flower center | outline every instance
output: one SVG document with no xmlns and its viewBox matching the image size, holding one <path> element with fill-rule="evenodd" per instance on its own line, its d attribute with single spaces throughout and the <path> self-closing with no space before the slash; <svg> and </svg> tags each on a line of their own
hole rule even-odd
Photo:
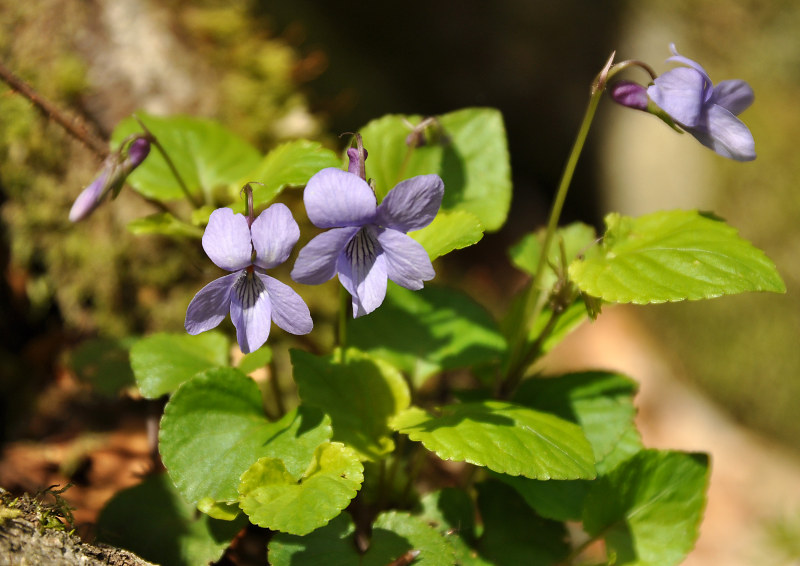
<svg viewBox="0 0 800 566">
<path fill-rule="evenodd" d="M 345 253 L 352 265 L 361 265 L 372 264 L 376 256 L 376 241 L 369 226 L 365 226 L 357 232 L 355 236 L 349 241 L 345 248 Z"/>
<path fill-rule="evenodd" d="M 237 279 L 234 285 L 234 292 L 245 310 L 253 307 L 256 303 L 259 297 L 266 289 L 260 278 L 250 269 L 242 270 L 241 274 Z"/>
</svg>

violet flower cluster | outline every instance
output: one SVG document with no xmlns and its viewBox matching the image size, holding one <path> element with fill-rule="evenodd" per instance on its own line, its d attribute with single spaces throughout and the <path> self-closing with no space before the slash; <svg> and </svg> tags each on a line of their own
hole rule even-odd
<svg viewBox="0 0 800 566">
<path fill-rule="evenodd" d="M 737 116 L 752 104 L 755 95 L 748 82 L 741 80 L 725 80 L 714 86 L 704 68 L 696 62 L 679 54 L 672 43 L 669 48 L 674 55 L 666 60 L 686 65 L 675 68 L 657 77 L 652 85 L 646 87 L 627 81 L 620 81 L 611 87 L 611 96 L 617 102 L 625 106 L 658 114 L 661 110 L 676 124 L 693 136 L 704 145 L 724 157 L 739 161 L 749 161 L 755 159 L 754 139 L 748 128 Z M 650 101 L 658 108 L 652 109 Z"/>
</svg>

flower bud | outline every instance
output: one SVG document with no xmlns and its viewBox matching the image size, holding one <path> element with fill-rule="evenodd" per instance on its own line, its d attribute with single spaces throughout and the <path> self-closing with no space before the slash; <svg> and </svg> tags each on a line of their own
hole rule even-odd
<svg viewBox="0 0 800 566">
<path fill-rule="evenodd" d="M 648 100 L 647 91 L 645 87 L 634 82 L 622 80 L 611 85 L 609 90 L 612 100 L 619 104 L 627 107 L 644 111 L 648 111 Z"/>
<path fill-rule="evenodd" d="M 347 155 L 349 159 L 348 172 L 356 175 L 365 180 L 366 180 L 365 161 L 368 155 L 367 150 L 360 146 L 357 148 L 352 147 L 347 150 Z"/>
</svg>

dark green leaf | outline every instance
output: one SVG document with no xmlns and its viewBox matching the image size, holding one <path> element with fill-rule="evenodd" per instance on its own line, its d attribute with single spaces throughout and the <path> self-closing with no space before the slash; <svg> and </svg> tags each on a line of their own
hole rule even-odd
<svg viewBox="0 0 800 566">
<path fill-rule="evenodd" d="M 193 566 L 217 561 L 235 534 L 247 524 L 243 517 L 235 521 L 220 521 L 204 515 L 197 515 L 193 505 L 187 504 L 175 490 L 165 473 L 148 477 L 141 484 L 117 493 L 101 512 L 98 521 L 98 540 L 110 544 L 130 550 L 150 561 L 167 566 Z"/>
<path fill-rule="evenodd" d="M 357 451 L 363 459 L 371 460 L 380 458 L 393 450 L 394 446 L 387 420 L 409 405 L 410 395 L 407 384 L 400 373 L 386 362 L 354 349 L 348 349 L 344 355 L 338 351 L 331 356 L 320 357 L 298 350 L 291 351 L 295 379 L 302 403 L 320 408 L 331 417 L 334 439 L 346 443 Z"/>
<path fill-rule="evenodd" d="M 421 385 L 430 375 L 446 370 L 499 361 L 506 347 L 505 341 L 488 312 L 466 295 L 456 290 L 430 286 L 418 291 L 411 291 L 392 284 L 382 307 L 368 316 L 351 321 L 348 330 L 350 342 L 361 349 L 388 361 L 409 375 L 416 386 Z"/>
<path fill-rule="evenodd" d="M 326 525 L 304 536 L 300 536 L 277 532 L 270 542 L 268 558 L 271 566 L 355 566 L 360 566 L 360 555 L 357 551 L 353 538 L 355 527 L 349 513 L 343 512 L 333 519 Z"/>
<path fill-rule="evenodd" d="M 228 341 L 222 334 L 211 331 L 195 336 L 184 334 L 174 334 L 162 333 L 149 336 L 138 341 L 131 349 L 130 360 L 137 384 L 143 396 L 147 398 L 156 398 L 174 391 L 182 383 L 202 371 L 215 367 L 228 365 Z"/>
<path fill-rule="evenodd" d="M 92 384 L 95 390 L 107 396 L 116 396 L 125 388 L 135 384 L 129 356 L 130 347 L 136 342 L 135 338 L 119 339 L 95 339 L 84 341 L 73 351 L 69 363 L 79 379 Z"/>
<path fill-rule="evenodd" d="M 443 535 L 423 520 L 404 512 L 392 511 L 381 513 L 374 522 L 372 528 L 372 536 L 369 549 L 363 557 L 361 566 L 385 566 L 410 551 L 419 551 L 413 563 L 416 566 L 451 566 L 454 562 L 453 550 L 446 542 Z"/>
</svg>

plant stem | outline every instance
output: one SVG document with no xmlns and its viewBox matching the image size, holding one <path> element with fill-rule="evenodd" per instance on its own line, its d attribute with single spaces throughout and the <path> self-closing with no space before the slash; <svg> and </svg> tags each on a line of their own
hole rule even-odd
<svg viewBox="0 0 800 566">
<path fill-rule="evenodd" d="M 340 298 L 337 334 L 337 343 L 342 354 L 343 354 L 347 346 L 347 330 L 348 314 L 352 308 L 349 294 L 344 287 L 340 285 L 339 288 Z"/>
<path fill-rule="evenodd" d="M 528 335 L 532 326 L 541 313 L 547 301 L 549 289 L 540 289 L 547 268 L 550 249 L 556 232 L 567 193 L 602 95 L 605 89 L 614 54 L 593 83 L 590 98 L 570 154 L 566 163 L 551 210 L 534 277 L 526 289 L 523 304 L 523 315 L 511 338 L 511 353 L 501 390 L 506 395 L 514 391 L 521 380 L 529 363 Z"/>
<path fill-rule="evenodd" d="M 71 135 L 85 145 L 99 157 L 103 159 L 108 156 L 109 152 L 107 144 L 88 129 L 84 123 L 77 118 L 70 118 L 53 104 L 38 93 L 28 84 L 0 62 L 0 77 L 14 90 L 26 98 L 46 117 L 55 121 Z"/>
<path fill-rule="evenodd" d="M 278 420 L 286 414 L 286 409 L 283 397 L 283 392 L 278 377 L 274 363 L 268 365 L 269 373 L 269 381 L 273 396 L 275 399 L 275 403 L 278 414 Z"/>
<path fill-rule="evenodd" d="M 191 193 L 165 149 L 161 144 L 158 139 L 147 127 L 139 117 L 134 114 L 133 116 L 150 140 L 153 145 L 158 149 L 165 161 L 172 174 L 175 178 L 185 196 L 192 206 L 197 209 L 201 207 L 203 203 L 195 198 L 195 196 Z"/>
</svg>

